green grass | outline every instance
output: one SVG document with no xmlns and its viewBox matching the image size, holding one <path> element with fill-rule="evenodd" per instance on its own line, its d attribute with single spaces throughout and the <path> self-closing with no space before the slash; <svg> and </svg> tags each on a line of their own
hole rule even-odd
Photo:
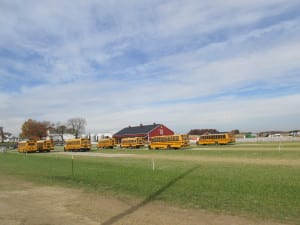
<svg viewBox="0 0 300 225">
<path fill-rule="evenodd" d="M 61 185 L 74 188 L 83 188 L 92 192 L 107 193 L 122 196 L 131 196 L 143 199 L 146 201 L 159 200 L 184 207 L 205 209 L 217 212 L 269 219 L 295 224 L 300 222 L 300 166 L 282 166 L 220 163 L 204 162 L 198 163 L 194 162 L 166 160 L 155 160 L 155 171 L 152 170 L 152 161 L 148 159 L 76 157 L 74 161 L 74 176 L 72 176 L 71 165 L 72 161 L 70 156 L 57 156 L 53 154 L 30 154 L 6 153 L 0 155 L 0 174 L 14 176 L 31 181 L 48 185 Z M 126 153 L 151 154 L 211 154 L 223 157 L 222 152 L 216 151 L 141 151 L 133 150 Z M 240 151 L 236 151 L 236 155 L 246 157 L 251 153 L 244 155 Z M 233 156 L 233 150 L 228 150 L 229 154 Z M 125 152 L 114 150 L 111 152 Z M 259 153 L 266 157 L 264 153 Z"/>
<path fill-rule="evenodd" d="M 155 150 L 149 151 L 148 149 L 144 148 L 136 150 L 131 150 L 116 148 L 112 150 L 98 150 L 95 148 L 92 149 L 93 152 L 116 153 L 135 154 L 152 154 L 167 155 L 198 156 L 213 157 L 236 158 L 266 159 L 292 159 L 290 160 L 300 159 L 300 142 L 289 142 L 281 143 L 280 148 L 279 147 L 279 143 L 274 142 L 272 143 L 238 143 L 233 145 L 205 146 L 200 146 L 192 145 L 189 147 L 182 150 Z"/>
</svg>

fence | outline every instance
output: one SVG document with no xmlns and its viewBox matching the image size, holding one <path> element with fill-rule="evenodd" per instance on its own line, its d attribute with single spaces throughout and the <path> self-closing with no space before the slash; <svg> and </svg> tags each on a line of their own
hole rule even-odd
<svg viewBox="0 0 300 225">
<path fill-rule="evenodd" d="M 237 137 L 236 142 L 240 143 L 253 142 L 293 142 L 300 141 L 300 137 L 286 136 L 282 136 L 278 137 L 265 137 L 247 138 L 238 138 Z"/>
<path fill-rule="evenodd" d="M 0 153 L 2 153 L 7 152 L 7 148 L 5 147 L 0 147 Z"/>
</svg>

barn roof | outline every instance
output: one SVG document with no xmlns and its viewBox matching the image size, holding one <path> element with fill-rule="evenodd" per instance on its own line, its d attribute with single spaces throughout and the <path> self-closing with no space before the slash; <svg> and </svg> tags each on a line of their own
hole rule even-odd
<svg viewBox="0 0 300 225">
<path fill-rule="evenodd" d="M 154 124 L 152 125 L 143 125 L 131 127 L 131 126 L 124 128 L 118 132 L 113 135 L 114 136 L 132 135 L 135 134 L 147 134 L 151 131 L 157 127 L 161 125 L 162 124 Z"/>
</svg>

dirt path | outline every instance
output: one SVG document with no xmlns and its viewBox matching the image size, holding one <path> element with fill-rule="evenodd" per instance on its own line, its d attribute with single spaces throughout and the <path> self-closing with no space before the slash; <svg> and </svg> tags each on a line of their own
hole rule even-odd
<svg viewBox="0 0 300 225">
<path fill-rule="evenodd" d="M 176 155 L 156 155 L 128 154 L 111 154 L 107 153 L 89 152 L 58 152 L 54 153 L 54 152 L 52 154 L 74 155 L 75 156 L 83 156 L 106 157 L 125 157 L 130 158 L 151 159 L 155 159 L 178 160 L 186 161 L 203 162 L 213 162 L 240 163 L 249 164 L 272 165 L 295 166 L 300 166 L 300 160 L 296 159 L 293 160 L 289 159 L 261 159 L 249 158 L 219 157 L 196 156 Z"/>
<path fill-rule="evenodd" d="M 18 180 L 12 177 L 0 176 L 0 225 L 78 225 L 142 225 L 228 225 L 250 225 L 254 224 L 271 225 L 280 225 L 277 223 L 273 223 L 269 221 L 251 220 L 241 217 L 215 214 L 202 210 L 181 209 L 163 204 L 159 202 L 143 202 L 143 200 L 119 199 L 109 196 L 92 193 L 85 193 L 84 191 L 52 186 L 41 186 L 25 181 Z"/>
</svg>

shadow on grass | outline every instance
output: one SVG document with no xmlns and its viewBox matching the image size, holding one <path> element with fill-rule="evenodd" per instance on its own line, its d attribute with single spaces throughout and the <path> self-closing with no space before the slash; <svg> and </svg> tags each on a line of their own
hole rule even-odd
<svg viewBox="0 0 300 225">
<path fill-rule="evenodd" d="M 185 177 L 189 174 L 191 173 L 198 168 L 200 167 L 198 166 L 196 166 L 192 168 L 181 174 L 170 181 L 165 185 L 155 192 L 153 193 L 141 202 L 138 204 L 110 218 L 102 223 L 100 224 L 103 225 L 111 225 L 117 222 L 123 218 L 124 217 L 133 213 L 139 209 L 146 205 L 152 201 L 158 196 L 166 190 L 172 186 L 177 182 Z"/>
</svg>

